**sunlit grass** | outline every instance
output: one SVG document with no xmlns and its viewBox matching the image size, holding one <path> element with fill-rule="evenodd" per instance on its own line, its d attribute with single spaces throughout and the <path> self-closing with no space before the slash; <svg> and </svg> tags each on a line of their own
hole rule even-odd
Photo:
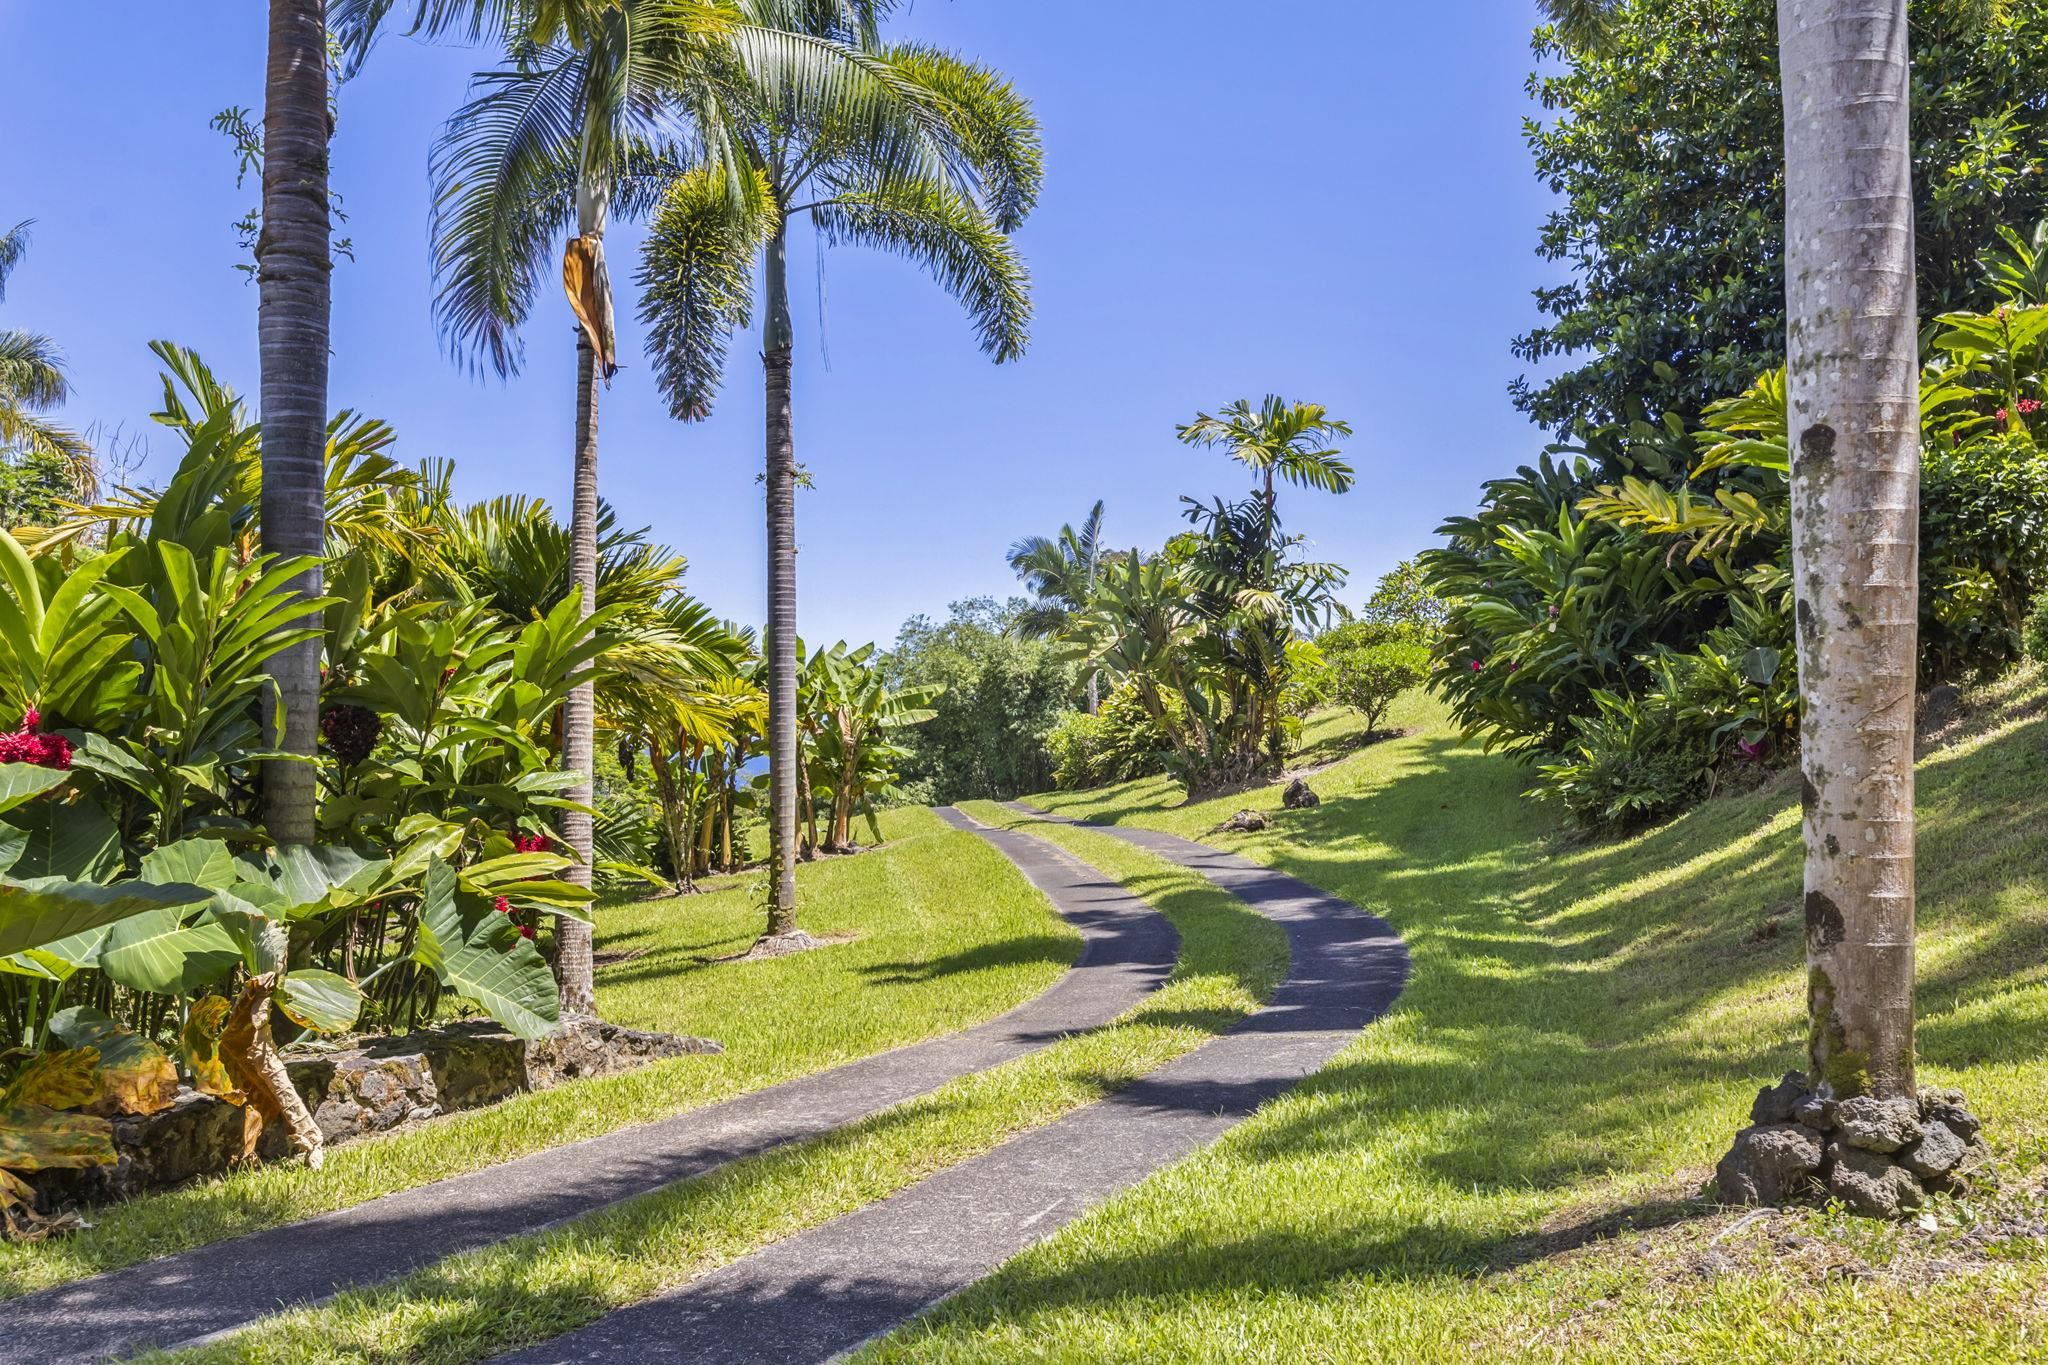
<svg viewBox="0 0 2048 1365">
<path fill-rule="evenodd" d="M 749 876 L 726 879 L 707 895 L 608 906 L 599 913 L 599 951 L 627 956 L 600 967 L 598 1001 L 602 1016 L 629 1026 L 713 1037 L 727 1049 L 532 1094 L 399 1133 L 332 1149 L 322 1172 L 277 1164 L 95 1210 L 87 1232 L 38 1244 L 0 1243 L 0 1298 L 329 1210 L 710 1103 L 847 1060 L 950 1031 L 998 1014 L 1044 989 L 1072 963 L 1080 938 L 1000 855 L 974 835 L 950 830 L 926 810 L 887 813 L 888 845 L 859 855 L 799 867 L 801 922 L 814 932 L 857 934 L 851 943 L 770 961 L 717 964 L 706 960 L 743 951 L 762 929 L 761 890 Z"/>
<path fill-rule="evenodd" d="M 1181 934 L 1181 954 L 1169 982 L 1113 1025 L 1064 1040 L 1036 1054 L 973 1076 L 822 1138 L 740 1162 L 548 1233 L 460 1256 L 388 1286 L 345 1294 L 328 1304 L 274 1318 L 215 1347 L 173 1358 L 214 1361 L 472 1361 L 558 1335 L 777 1240 L 863 1206 L 1096 1099 L 1202 1043 L 1254 1010 L 1286 969 L 1286 940 L 1278 927 L 1199 877 L 1102 834 L 1033 824 L 1038 831 L 1114 876 L 1167 914 Z M 1013 823 L 993 805 L 973 804 L 969 810 L 989 823 Z"/>
<path fill-rule="evenodd" d="M 1204 1152 L 1126 1193 L 871 1352 L 876 1359 L 1459 1361 L 1470 1359 L 1986 1361 L 2048 1358 L 2048 1239 L 2003 1212 L 2038 1208 L 2048 1152 L 2048 731 L 2041 678 L 2030 674 L 1989 697 L 1978 729 L 1921 765 L 1921 1038 L 1923 1083 L 1965 1087 L 2001 1160 L 2003 1187 L 1939 1209 L 1937 1229 L 1885 1227 L 1816 1211 L 1741 1223 L 1697 1198 L 1759 1086 L 1802 1064 L 1803 1012 L 1797 796 L 1787 783 L 1716 801 L 1628 840 L 1580 845 L 1559 841 L 1516 767 L 1459 741 L 1427 697 L 1410 696 L 1395 719 L 1422 732 L 1366 748 L 1313 780 L 1325 803 L 1311 812 L 1280 812 L 1277 788 L 1188 805 L 1165 778 L 1041 799 L 1064 813 L 1201 835 L 1242 805 L 1275 811 L 1273 831 L 1213 839 L 1387 915 L 1412 947 L 1415 975 L 1396 1009 L 1330 1066 Z"/>
</svg>

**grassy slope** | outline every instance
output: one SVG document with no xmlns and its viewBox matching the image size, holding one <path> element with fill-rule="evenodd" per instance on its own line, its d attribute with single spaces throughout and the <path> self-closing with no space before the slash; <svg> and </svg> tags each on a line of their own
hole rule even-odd
<svg viewBox="0 0 2048 1365">
<path fill-rule="evenodd" d="M 709 895 L 608 907 L 599 914 L 599 951 L 633 955 L 598 970 L 600 1013 L 624 1025 L 717 1037 L 727 1048 L 721 1056 L 684 1058 L 623 1075 L 580 1082 L 331 1151 L 322 1173 L 276 1165 L 98 1210 L 89 1231 L 42 1245 L 0 1244 L 0 1298 L 320 1212 L 705 1104 L 846 1060 L 950 1031 L 1001 1012 L 1046 988 L 1076 957 L 1080 938 L 1000 856 L 975 836 L 949 830 L 926 810 L 890 812 L 885 829 L 893 842 L 860 857 L 824 861 L 799 868 L 804 924 L 815 932 L 857 932 L 853 943 L 774 961 L 710 965 L 700 959 L 741 952 L 760 931 L 752 879 L 734 878 Z"/>
<path fill-rule="evenodd" d="M 2048 1230 L 2041 1197 L 2048 1150 L 2048 736 L 2048 687 L 2029 676 L 2007 683 L 1969 733 L 1924 760 L 1921 776 L 1921 1036 L 1924 1084 L 1961 1084 L 1987 1120 L 2004 1188 L 1938 1208 L 1932 1229 L 1882 1227 L 1819 1211 L 1740 1219 L 1696 1198 L 1759 1085 L 1803 1062 L 1802 940 L 1796 798 L 1787 785 L 1717 801 L 1628 841 L 1574 847 L 1553 842 L 1547 817 L 1520 796 L 1517 769 L 1458 741 L 1427 697 L 1409 697 L 1395 720 L 1420 732 L 1368 748 L 1319 776 L 1320 809 L 1283 815 L 1269 834 L 1215 839 L 1386 914 L 1412 945 L 1415 977 L 1396 1009 L 1335 1063 L 1211 1149 L 1112 1202 L 874 1352 L 887 1358 L 1239 1359 L 1996 1360 L 2048 1357 Z M 1072 814 L 1201 834 L 1241 805 L 1277 808 L 1277 789 L 1186 807 L 1163 779 L 1044 800 Z"/>
<path fill-rule="evenodd" d="M 208 1350 L 178 1355 L 179 1360 L 288 1362 L 422 1360 L 442 1365 L 477 1360 L 558 1335 L 767 1244 L 860 1207 L 1104 1095 L 1215 1035 L 1256 1007 L 1285 969 L 1285 938 L 1277 927 L 1203 879 L 1102 834 L 1047 826 L 1034 828 L 1113 875 L 1166 913 L 1181 933 L 1181 953 L 1170 981 L 1114 1025 L 1064 1039 L 1036 1054 L 961 1080 L 828 1136 L 740 1162 L 550 1232 L 454 1258 L 383 1288 L 345 1294 L 320 1307 L 287 1314 Z M 1007 817 L 993 806 L 975 805 L 975 814 L 994 823 Z"/>
</svg>

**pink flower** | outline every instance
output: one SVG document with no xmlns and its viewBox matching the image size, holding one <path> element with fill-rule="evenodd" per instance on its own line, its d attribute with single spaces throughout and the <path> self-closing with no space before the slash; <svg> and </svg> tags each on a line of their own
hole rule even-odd
<svg viewBox="0 0 2048 1365">
<path fill-rule="evenodd" d="M 2002 407 L 1996 410 L 1995 417 L 2000 427 L 2003 428 L 2007 425 L 2008 419 L 2008 410 Z"/>
<path fill-rule="evenodd" d="M 1765 745 L 1763 741 L 1742 740 L 1737 742 L 1736 747 L 1737 751 L 1746 761 L 1755 762 L 1760 761 L 1764 755 Z"/>
<path fill-rule="evenodd" d="M 504 914 L 511 914 L 512 908 L 507 897 L 501 895 L 495 898 L 494 908 L 497 913 Z"/>
<path fill-rule="evenodd" d="M 41 717 L 38 709 L 34 707 L 28 707 L 24 714 L 22 722 L 22 731 L 26 732 L 34 730 L 40 725 Z"/>
<path fill-rule="evenodd" d="M 1483 664 L 1481 660 L 1475 659 L 1470 662 L 1470 668 L 1472 672 L 1477 673 L 1483 671 Z"/>
<path fill-rule="evenodd" d="M 2022 414 L 2029 414 L 2039 410 L 2042 405 L 2039 399 L 2023 398 L 2018 400 L 2017 405 L 2018 411 Z"/>
<path fill-rule="evenodd" d="M 533 940 L 535 936 L 534 928 L 530 925 L 522 924 L 519 928 L 519 933 L 522 938 L 528 940 Z"/>
</svg>

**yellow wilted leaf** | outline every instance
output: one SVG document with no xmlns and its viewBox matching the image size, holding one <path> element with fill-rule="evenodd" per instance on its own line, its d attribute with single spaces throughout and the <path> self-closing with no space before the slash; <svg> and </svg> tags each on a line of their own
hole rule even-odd
<svg viewBox="0 0 2048 1365">
<path fill-rule="evenodd" d="M 26 1183 L 5 1170 L 0 1168 L 0 1211 L 8 1211 L 16 1209 L 33 1209 L 36 1192 Z"/>
<path fill-rule="evenodd" d="M 566 242 L 563 264 L 563 281 L 565 293 L 607 379 L 616 370 L 615 345 L 606 272 L 600 237 L 579 235 Z"/>
<path fill-rule="evenodd" d="M 152 1043 L 142 1041 L 115 1062 L 102 1064 L 99 1069 L 100 1089 L 90 1108 L 92 1113 L 147 1115 L 167 1108 L 175 1101 L 178 1085 L 176 1069 L 168 1055 Z"/>
<path fill-rule="evenodd" d="M 180 1037 L 182 1053 L 195 1089 L 239 1103 L 242 1097 L 229 1074 L 220 1052 L 221 1038 L 225 1030 L 231 1005 L 225 996 L 208 996 L 192 1004 Z"/>
<path fill-rule="evenodd" d="M 117 1159 L 112 1140 L 112 1126 L 105 1119 L 80 1113 L 56 1111 L 40 1105 L 16 1105 L 0 1111 L 0 1168 L 25 1171 L 113 1164 Z"/>
<path fill-rule="evenodd" d="M 99 1085 L 95 1070 L 100 1057 L 97 1048 L 87 1046 L 40 1054 L 30 1062 L 0 1096 L 0 1107 L 22 1104 L 42 1105 L 54 1109 L 79 1108 L 92 1100 Z"/>
</svg>

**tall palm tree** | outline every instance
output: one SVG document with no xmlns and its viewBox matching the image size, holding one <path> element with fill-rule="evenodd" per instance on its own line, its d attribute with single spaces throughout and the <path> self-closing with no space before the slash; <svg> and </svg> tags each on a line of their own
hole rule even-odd
<svg viewBox="0 0 2048 1365">
<path fill-rule="evenodd" d="M 64 470 L 72 497 L 82 501 L 94 495 L 96 484 L 90 444 L 78 435 L 48 419 L 47 414 L 63 404 L 70 394 L 59 351 L 49 337 L 19 329 L 0 329 L 0 457 L 55 460 Z M 6 281 L 27 252 L 31 219 L 0 234 L 0 301 L 4 301 Z"/>
<path fill-rule="evenodd" d="M 1916 701 L 1919 396 L 1906 0 L 1780 0 L 1778 11 L 1786 145 L 1788 369 L 1793 544 L 1801 688 L 1811 1085 L 1826 1095 L 1915 1096 L 1913 1029 L 1915 898 L 1914 726 Z"/>
<path fill-rule="evenodd" d="M 433 155 L 436 316 L 454 351 L 472 364 L 511 376 L 523 359 L 518 337 L 560 238 L 562 283 L 578 328 L 571 512 L 572 578 L 590 611 L 598 574 L 597 481 L 599 391 L 617 370 L 612 292 L 603 253 L 609 218 L 641 212 L 685 163 L 731 181 L 721 93 L 736 80 L 779 92 L 811 92 L 828 86 L 853 109 L 874 100 L 880 82 L 870 73 L 845 74 L 848 53 L 797 29 L 813 10 L 865 15 L 876 0 L 748 0 L 738 6 L 710 0 L 416 0 L 409 31 L 505 41 L 511 63 L 477 78 L 477 93 L 451 120 Z M 565 1018 L 595 1010 L 590 927 L 564 920 L 557 941 L 556 971 Z M 584 779 L 566 795 L 587 807 L 594 782 L 595 700 L 588 685 L 573 690 L 565 707 L 563 763 Z M 338 32 L 359 61 L 398 0 L 337 0 Z M 561 835 L 579 860 L 568 876 L 587 884 L 593 843 L 590 815 L 570 809 L 561 818 Z"/>
<path fill-rule="evenodd" d="M 1064 523 L 1055 537 L 1031 536 L 1012 543 L 1006 561 L 1036 599 L 1013 623 L 1013 632 L 1027 639 L 1042 639 L 1057 635 L 1088 607 L 1094 595 L 1103 553 L 1101 536 L 1105 504 L 1097 499 L 1079 529 Z M 1087 714 L 1095 714 L 1099 706 L 1099 672 L 1091 668 L 1086 679 L 1085 704 Z"/>
<path fill-rule="evenodd" d="M 263 550 L 281 556 L 313 556 L 317 564 L 293 581 L 294 591 L 316 597 L 323 587 L 317 557 L 323 552 L 332 259 L 328 159 L 331 120 L 325 0 L 270 0 L 265 93 L 261 223 L 257 255 L 262 493 L 260 514 Z M 308 843 L 315 838 L 316 773 L 310 761 L 317 742 L 321 643 L 310 639 L 279 654 L 269 662 L 281 702 L 282 726 L 275 745 L 295 759 L 268 762 L 262 774 L 265 827 L 281 843 Z"/>
<path fill-rule="evenodd" d="M 793 330 L 786 277 L 790 220 L 807 216 L 825 244 L 858 243 L 915 260 L 967 307 L 984 350 L 1000 364 L 1022 353 L 1029 315 L 1028 276 L 1008 237 L 1035 202 L 1042 172 L 1038 128 L 1027 103 L 995 72 L 926 46 L 883 44 L 870 18 L 835 11 L 807 16 L 805 32 L 859 54 L 857 71 L 878 78 L 876 99 L 819 101 L 816 91 L 754 89 L 731 99 L 725 140 L 752 171 L 738 180 L 701 169 L 671 187 L 651 229 L 640 274 L 651 354 L 676 417 L 703 417 L 721 383 L 729 337 L 752 318 L 754 258 L 762 273 L 769 601 L 765 646 L 768 663 L 771 856 L 769 938 L 796 932 L 795 880 L 798 784 L 795 493 L 799 476 L 792 431 Z"/>
<path fill-rule="evenodd" d="M 1334 438 L 1347 438 L 1353 433 L 1349 423 L 1329 417 L 1320 404 L 1289 403 L 1276 395 L 1268 395 L 1256 411 L 1246 399 L 1235 400 L 1217 415 L 1199 413 L 1194 421 L 1175 429 L 1182 443 L 1203 446 L 1225 445 L 1232 457 L 1252 470 L 1260 481 L 1260 494 L 1270 532 L 1276 513 L 1275 475 L 1297 485 L 1335 493 L 1346 492 L 1354 482 L 1353 469 L 1341 459 L 1341 449 L 1332 443 Z"/>
</svg>

